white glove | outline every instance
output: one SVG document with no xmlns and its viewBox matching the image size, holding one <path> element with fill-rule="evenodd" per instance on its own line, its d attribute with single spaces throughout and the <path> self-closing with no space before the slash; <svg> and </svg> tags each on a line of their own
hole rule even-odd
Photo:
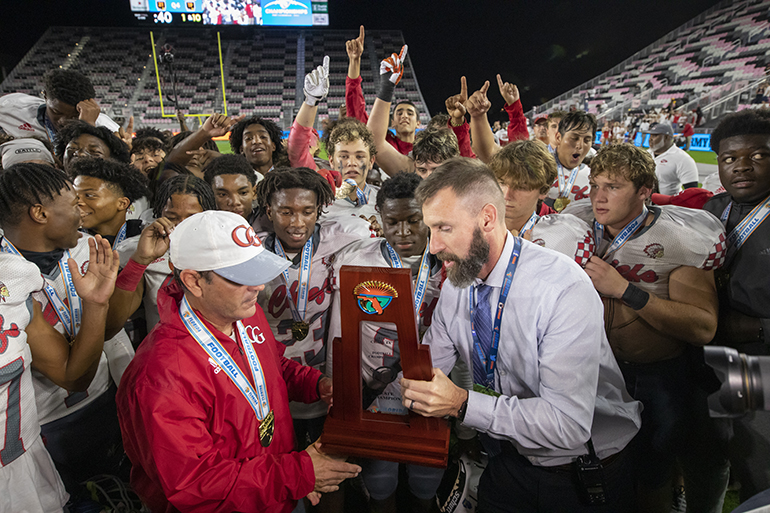
<svg viewBox="0 0 770 513">
<path fill-rule="evenodd" d="M 329 79 L 329 56 L 324 56 L 323 65 L 318 67 L 314 70 L 305 76 L 304 88 L 305 98 L 305 103 L 312 107 L 316 106 L 319 102 L 327 96 L 330 88 Z"/>
<path fill-rule="evenodd" d="M 391 72 L 389 80 L 394 86 L 398 84 L 403 76 L 405 59 L 409 45 L 404 45 L 398 55 L 394 53 L 389 57 L 385 59 L 381 62 L 380 71 L 381 76 Z"/>
</svg>

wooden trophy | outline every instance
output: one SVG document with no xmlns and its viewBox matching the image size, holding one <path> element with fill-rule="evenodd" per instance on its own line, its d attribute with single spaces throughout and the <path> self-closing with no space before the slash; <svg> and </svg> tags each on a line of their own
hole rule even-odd
<svg viewBox="0 0 770 513">
<path fill-rule="evenodd" d="M 449 425 L 446 419 L 424 417 L 411 411 L 406 415 L 375 413 L 362 409 L 362 383 L 360 322 L 391 322 L 396 324 L 403 376 L 410 379 L 431 381 L 432 377 L 432 364 L 429 346 L 420 344 L 414 310 L 411 271 L 407 269 L 343 266 L 340 272 L 340 304 L 342 337 L 333 339 L 333 386 L 334 402 L 330 413 L 326 420 L 321 441 L 324 451 L 360 457 L 446 468 L 449 442 Z"/>
</svg>

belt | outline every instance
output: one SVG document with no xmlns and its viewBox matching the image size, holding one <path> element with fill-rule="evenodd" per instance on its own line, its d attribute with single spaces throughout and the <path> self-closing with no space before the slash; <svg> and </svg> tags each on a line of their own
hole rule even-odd
<svg viewBox="0 0 770 513">
<path fill-rule="evenodd" d="M 502 453 L 520 458 L 525 461 L 528 465 L 538 468 L 547 472 L 556 473 L 570 473 L 574 471 L 574 462 L 560 465 L 548 466 L 534 465 L 525 457 L 520 454 L 515 448 L 511 442 L 501 441 Z M 614 463 L 625 452 L 626 448 L 601 460 L 602 467 L 606 468 Z"/>
</svg>

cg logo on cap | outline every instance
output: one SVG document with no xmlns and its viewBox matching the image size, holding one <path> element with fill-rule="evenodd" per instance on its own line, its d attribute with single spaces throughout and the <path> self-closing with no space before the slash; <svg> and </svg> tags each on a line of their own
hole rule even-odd
<svg viewBox="0 0 770 513">
<path fill-rule="evenodd" d="M 260 247 L 261 243 L 259 239 L 256 235 L 252 227 L 245 225 L 238 225 L 232 232 L 232 239 L 238 246 L 242 247 L 255 246 Z"/>
</svg>

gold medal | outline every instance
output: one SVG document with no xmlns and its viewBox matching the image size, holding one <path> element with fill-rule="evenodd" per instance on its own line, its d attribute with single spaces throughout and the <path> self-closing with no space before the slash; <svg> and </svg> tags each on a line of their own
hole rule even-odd
<svg viewBox="0 0 770 513">
<path fill-rule="evenodd" d="M 558 197 L 554 202 L 554 208 L 557 212 L 561 212 L 571 201 L 569 198 L 563 197 Z"/>
<path fill-rule="evenodd" d="M 309 326 L 307 322 L 301 321 L 293 322 L 291 330 L 293 336 L 295 340 L 300 341 L 305 339 L 309 332 Z"/>
<path fill-rule="evenodd" d="M 268 415 L 264 417 L 260 423 L 259 428 L 259 436 L 260 442 L 263 447 L 268 447 L 272 441 L 273 437 L 274 429 L 274 421 L 275 419 L 273 409 L 268 414 Z"/>
</svg>

